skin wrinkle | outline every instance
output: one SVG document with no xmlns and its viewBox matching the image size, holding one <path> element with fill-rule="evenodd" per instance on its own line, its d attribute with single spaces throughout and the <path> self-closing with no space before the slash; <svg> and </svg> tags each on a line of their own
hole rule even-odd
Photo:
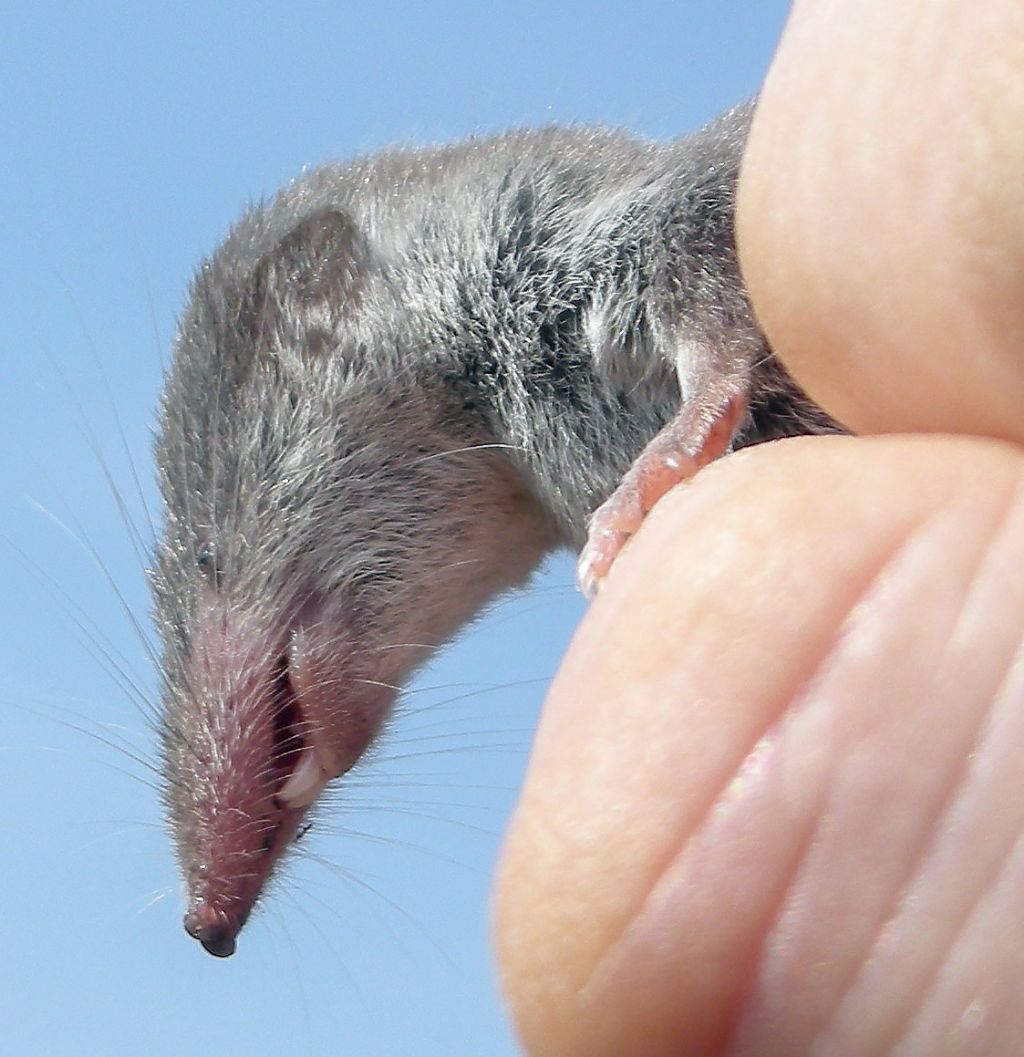
<svg viewBox="0 0 1024 1057">
<path fill-rule="evenodd" d="M 621 947 L 628 942 L 632 926 L 643 917 L 646 908 L 657 899 L 662 883 L 673 868 L 686 854 L 688 848 L 705 835 L 708 823 L 718 819 L 716 808 L 734 809 L 739 805 L 730 801 L 729 790 L 758 744 L 765 739 L 773 740 L 773 735 L 788 719 L 792 703 L 803 685 L 813 686 L 817 674 L 826 667 L 837 646 L 841 648 L 842 630 L 848 619 L 868 594 L 879 576 L 883 575 L 893 556 L 890 552 L 869 570 L 827 632 L 822 633 L 819 654 L 803 674 L 795 674 L 790 685 L 778 695 L 777 701 L 768 711 L 774 718 L 752 740 L 741 756 L 738 765 L 728 770 L 726 778 L 696 813 L 698 823 L 694 829 L 682 837 L 681 843 L 667 854 L 655 870 L 646 894 L 636 908 L 626 916 L 622 925 L 577 992 L 585 1000 L 588 991 L 600 992 L 602 978 L 614 975 L 614 960 Z M 797 869 L 807 842 L 801 842 L 801 848 L 796 854 L 792 874 Z M 896 542 L 894 550 L 897 554 L 905 542 L 905 538 Z"/>
<path fill-rule="evenodd" d="M 1024 665 L 1024 650 L 1019 628 L 1009 661 L 1001 665 L 1002 676 L 999 684 L 990 696 L 992 701 L 983 718 L 980 735 L 970 752 L 966 753 L 962 770 L 966 778 L 961 784 L 959 797 L 943 815 L 945 827 L 936 827 L 937 837 L 922 861 L 919 886 L 935 884 L 931 873 L 942 868 L 942 862 L 951 858 L 953 851 L 942 854 L 947 844 L 961 840 L 965 823 L 956 817 L 957 811 L 970 813 L 971 805 L 984 796 L 984 789 L 991 781 L 990 773 L 997 765 L 990 762 L 992 740 L 1005 735 L 998 723 L 1001 710 L 1019 708 L 1019 697 L 1013 698 L 1013 692 Z M 949 938 L 944 941 L 941 950 L 929 954 L 929 966 L 921 977 L 914 982 L 914 990 L 923 996 L 921 1006 L 933 992 L 933 983 L 941 974 L 960 935 L 965 930 L 973 908 L 979 904 L 986 887 L 974 883 L 970 895 L 956 900 L 957 909 L 946 912 L 946 920 L 955 912 L 956 919 L 950 922 Z M 934 903 L 937 896 L 905 891 L 901 897 L 900 908 L 884 928 L 898 925 L 915 910 L 914 903 L 929 898 Z M 856 999 L 855 988 L 872 989 L 867 974 L 887 971 L 884 966 L 876 968 L 870 960 L 866 960 L 844 998 L 847 1005 Z M 994 862 L 1004 862 L 1011 854 L 1016 839 L 1012 837 L 1002 842 Z M 889 1053 L 901 1029 L 898 1025 L 883 1036 L 878 1045 Z M 874 956 L 880 960 L 888 953 L 880 947 L 884 932 L 873 948 Z M 977 871 L 977 877 L 992 876 L 984 869 Z M 901 1018 L 906 1033 L 906 1018 Z M 1018 495 L 1017 508 L 1022 505 Z"/>
<path fill-rule="evenodd" d="M 815 700 L 817 688 L 827 682 L 827 674 L 843 657 L 844 647 L 865 606 L 892 575 L 894 569 L 899 570 L 908 551 L 912 551 L 935 521 L 934 517 L 911 529 L 870 579 L 838 629 L 835 639 L 835 646 L 815 669 L 815 674 L 808 682 L 808 688 L 781 717 L 780 728 L 790 724 Z M 823 824 L 833 814 L 826 805 L 833 799 L 838 768 L 830 771 L 831 780 L 823 787 L 815 808 L 810 811 L 812 822 L 809 833 L 801 842 L 799 856 L 794 856 L 792 869 L 787 872 L 787 883 L 776 906 L 770 922 L 761 932 L 762 940 L 741 977 L 748 984 L 752 983 L 758 966 L 764 963 L 765 952 L 785 915 L 787 900 L 792 898 L 792 882 L 807 863 L 807 852 L 818 846 Z M 724 1052 L 733 1053 L 737 1044 L 736 1038 L 743 1030 L 744 1024 L 740 1019 L 734 1026 L 730 1040 L 723 1048 Z M 737 992 L 752 993 L 754 987 L 737 987 Z M 847 749 L 839 759 L 848 762 L 852 753 Z M 807 1049 L 812 1053 L 817 1037 Z M 744 1004 L 738 1000 L 734 1005 L 740 1009 Z M 827 1015 L 823 1019 L 827 1025 L 832 1016 Z M 757 1045 L 756 1052 L 762 1053 L 762 1045 Z M 746 1048 L 735 1052 L 746 1052 Z M 832 1006 L 838 1006 L 838 999 Z"/>
<path fill-rule="evenodd" d="M 934 995 L 936 983 L 951 963 L 956 948 L 970 928 L 971 921 L 986 897 L 997 887 L 1000 880 L 1012 864 L 1014 853 L 1020 850 L 1022 837 L 1006 845 L 997 856 L 995 861 L 999 864 L 989 884 L 983 887 L 968 899 L 963 900 L 964 911 L 953 924 L 941 953 L 932 958 L 931 970 L 922 979 L 918 988 L 917 1017 L 923 1016 L 927 1006 Z M 896 1052 L 901 1042 L 906 1040 L 914 1027 L 914 1016 L 907 1016 L 901 1024 L 895 1024 L 893 1029 L 883 1034 L 880 1040 L 880 1048 L 887 1052 Z M 969 756 L 962 770 L 965 775 L 970 776 L 972 769 Z M 979 741 L 976 752 L 984 747 L 985 742 L 983 736 Z M 901 904 L 910 897 L 908 893 L 904 893 Z"/>
<path fill-rule="evenodd" d="M 1001 504 L 999 493 L 1006 495 L 1012 491 L 1006 484 L 1006 475 L 1001 472 L 1001 462 L 1005 467 L 1005 455 L 990 463 L 983 460 L 979 463 L 978 456 L 983 455 L 984 449 L 999 448 L 1001 445 L 978 444 L 979 452 L 974 455 L 969 449 L 975 445 L 969 442 L 967 451 L 957 451 L 951 467 L 952 477 L 947 479 L 941 470 L 943 460 L 939 459 L 934 472 L 929 472 L 920 483 L 923 488 L 923 496 L 934 496 L 933 500 L 926 502 L 924 512 L 918 502 L 900 503 L 899 508 L 908 513 L 896 515 L 896 524 L 875 542 L 873 550 L 885 550 L 888 562 L 894 562 L 899 559 L 893 554 L 905 540 L 910 539 L 915 533 L 928 532 L 927 526 L 935 519 L 930 519 L 921 527 L 921 513 L 928 514 L 928 509 L 935 505 L 946 508 L 947 514 L 951 503 L 954 507 L 960 504 L 960 498 L 966 494 L 966 502 L 971 503 L 971 493 L 982 499 L 990 514 L 983 507 L 984 521 L 995 522 L 1003 512 L 1006 504 Z M 571 977 L 565 981 L 570 987 L 565 990 L 557 1005 L 553 1006 L 545 1002 L 538 1005 L 530 992 L 520 996 L 520 1002 L 524 997 L 530 1002 L 529 1006 L 519 1005 L 520 1014 L 531 1008 L 537 1011 L 529 1014 L 528 1019 L 539 1025 L 538 1015 L 544 1020 L 553 1017 L 552 1024 L 560 1020 L 564 1023 L 564 1039 L 574 1039 L 576 1047 L 583 1044 L 591 1032 L 598 1040 L 602 1038 L 598 1033 L 599 1027 L 588 1027 L 591 1018 L 582 1002 L 573 1000 L 574 995 L 591 997 L 596 996 L 597 1000 L 591 999 L 590 1006 L 598 1021 L 606 1020 L 614 1033 L 617 1023 L 625 1028 L 628 1021 L 609 1019 L 609 1003 L 611 995 L 607 989 L 602 999 L 600 995 L 600 973 L 603 972 L 606 978 L 611 977 L 613 970 L 608 967 L 617 957 L 620 964 L 626 966 L 628 974 L 625 980 L 617 981 L 614 986 L 621 987 L 623 983 L 630 989 L 637 990 L 637 971 L 642 985 L 646 965 L 642 960 L 634 971 L 630 969 L 629 963 L 624 961 L 621 953 L 616 956 L 614 949 L 625 950 L 628 940 L 623 938 L 628 929 L 623 929 L 614 944 L 603 945 L 600 966 L 588 957 L 584 971 L 588 973 L 588 977 L 581 988 L 571 984 Z M 701 501 L 702 497 L 694 494 L 695 504 L 693 508 L 701 511 L 701 519 L 705 520 L 712 516 L 715 508 L 721 508 L 721 504 L 730 502 L 734 486 L 740 482 L 742 476 L 730 474 L 728 466 L 730 459 L 711 468 L 708 484 L 716 502 L 709 504 Z M 657 1014 L 670 1011 L 664 1003 L 672 1001 L 670 996 L 662 996 L 662 988 L 654 987 L 651 991 L 652 1003 L 650 1007 L 653 1017 L 647 1017 L 645 1012 L 648 1001 L 645 995 L 643 986 L 639 986 L 638 992 L 641 1006 L 638 1023 L 648 1022 L 657 1026 L 657 1039 L 663 1039 L 661 1032 L 669 1023 L 664 1016 L 658 1018 Z M 795 442 L 799 445 L 816 446 L 822 444 L 857 445 L 859 451 L 866 445 L 878 447 L 879 455 L 884 456 L 890 445 L 899 451 L 907 446 L 907 440 L 893 441 L 882 440 L 823 442 L 817 440 L 810 442 Z M 645 906 L 653 906 L 660 896 L 664 902 L 671 878 L 665 879 L 668 872 L 665 866 L 659 864 L 658 879 L 653 886 L 649 883 L 644 887 Z M 979 555 L 979 544 L 975 544 L 960 561 L 961 569 L 970 564 L 968 573 L 961 572 L 957 577 L 957 582 L 967 577 L 967 582 L 974 583 L 979 572 L 975 567 L 986 560 L 985 555 Z M 756 459 L 761 471 L 757 476 L 764 477 L 765 471 L 771 484 L 771 490 L 783 485 L 785 474 L 776 475 L 775 466 L 762 450 L 760 457 Z M 867 473 L 871 465 L 865 465 L 861 470 L 860 463 L 869 461 L 858 459 L 854 462 L 846 462 L 846 457 L 835 465 L 840 477 L 847 477 L 845 467 L 857 468 L 856 474 L 852 476 L 851 483 L 856 483 L 859 479 L 861 484 L 871 476 Z M 939 624 L 938 635 L 942 637 L 944 643 L 959 634 L 962 624 L 969 628 L 970 624 L 970 605 L 964 609 L 963 621 L 957 617 L 957 623 L 952 630 L 946 629 L 946 622 Z M 556 935 L 551 930 L 552 925 L 562 929 L 568 926 L 574 929 L 573 921 L 578 923 L 578 912 L 566 905 L 565 910 L 571 910 L 569 916 L 561 913 L 552 919 L 551 924 L 543 927 L 548 935 Z M 812 488 L 803 493 L 799 493 L 788 502 L 788 509 L 796 509 L 808 496 L 818 496 L 826 509 L 831 509 L 833 504 L 826 494 L 822 496 L 819 488 Z M 692 1000 L 692 992 L 695 987 L 698 995 L 702 989 L 713 986 L 713 980 L 702 975 L 687 981 L 686 987 L 687 993 L 685 1001 L 689 1006 Z M 745 727 L 739 733 L 746 743 L 747 749 L 743 756 L 744 763 L 748 757 L 749 747 L 757 742 L 759 736 L 763 736 L 763 728 L 775 731 L 776 727 L 759 722 L 761 729 L 755 734 L 749 734 Z M 652 943 L 656 952 L 658 948 L 657 932 L 649 930 L 647 935 L 640 933 L 634 943 L 634 951 L 637 943 Z M 767 525 L 763 524 L 758 532 L 771 532 L 771 525 L 777 523 L 779 516 L 774 505 L 769 508 L 772 513 L 767 515 Z M 703 808 L 704 821 L 701 828 L 690 830 L 687 835 L 687 842 L 692 846 L 693 836 L 698 836 L 708 828 L 707 808 Z M 984 469 L 990 468 L 994 472 L 987 472 L 981 477 L 984 489 L 976 489 L 973 484 L 978 478 L 977 472 L 969 467 L 979 465 Z M 935 441 L 911 441 L 910 445 L 921 450 L 921 446 L 945 443 L 936 439 Z M 676 949 L 676 941 L 666 934 L 664 951 L 670 952 Z M 693 537 L 692 544 L 703 553 L 706 544 L 702 536 Z M 778 583 L 785 569 L 777 571 L 780 575 L 768 570 L 768 580 Z M 870 501 L 866 507 L 862 499 L 853 508 L 865 513 L 870 512 Z M 723 799 L 723 790 L 718 788 L 712 802 L 716 805 L 720 805 Z M 702 894 L 703 901 L 710 903 L 714 894 L 712 890 Z M 827 618 L 830 624 L 842 623 L 842 617 L 833 617 Z M 991 495 L 992 487 L 985 483 L 990 481 L 998 491 L 993 502 Z M 717 787 L 720 781 L 718 773 L 719 768 L 715 768 L 715 772 L 712 779 Z M 674 527 L 675 532 L 683 531 L 682 523 L 676 519 Z M 609 918 L 599 907 L 596 920 L 599 924 L 602 916 Z M 635 921 L 643 912 L 632 911 L 631 916 L 635 926 Z M 703 486 L 699 484 L 688 486 L 696 492 L 701 492 Z M 896 477 L 889 476 L 890 488 L 894 481 L 898 481 L 900 474 L 896 471 Z M 965 588 L 963 594 L 974 596 L 974 588 Z M 637 1012 L 635 1008 L 629 1018 L 628 1023 L 632 1025 Z M 672 853 L 677 857 L 685 857 L 685 853 L 677 849 Z M 963 595 L 957 595 L 961 600 L 957 602 L 957 608 L 964 607 Z M 575 1016 L 569 1019 L 564 1019 L 569 1010 L 575 1010 Z M 986 532 L 990 535 L 998 531 L 987 526 Z M 700 590 L 704 590 L 708 584 L 702 578 Z M 726 616 L 731 611 L 731 607 L 727 605 L 725 613 L 719 615 Z M 623 577 L 621 582 L 626 583 L 635 577 Z M 848 608 L 855 610 L 858 606 L 852 601 Z M 708 557 L 712 565 L 716 563 L 715 557 Z M 614 916 L 616 921 L 621 919 L 617 911 Z M 581 1027 L 573 1027 L 573 1018 Z M 679 1036 L 664 1036 L 671 1039 L 677 1040 Z M 711 967 L 723 963 L 718 959 Z M 585 852 L 585 845 L 581 845 L 579 851 Z M 751 459 L 759 454 L 751 451 Z M 729 771 L 730 775 L 737 768 L 733 766 Z M 969 637 L 966 644 L 968 649 L 971 645 Z M 574 1048 L 564 1052 L 577 1052 Z M 961 479 L 962 483 L 957 485 L 957 478 Z M 711 1051 L 701 1050 L 702 1055 Z M 1009 530 L 1001 530 L 1005 536 Z M 720 481 L 716 484 L 715 477 L 719 477 Z M 537 780 L 542 776 L 538 770 Z M 915 518 L 912 511 L 918 511 Z M 557 1013 L 559 1009 L 564 1010 L 561 1014 Z M 880 461 L 885 466 L 885 458 Z M 817 617 L 813 626 L 817 627 Z M 775 698 L 776 694 L 772 692 L 771 697 Z M 964 442 L 956 441 L 958 446 Z M 859 577 L 863 582 L 863 573 Z M 736 948 L 737 944 L 733 942 L 732 946 Z M 598 1048 L 595 1052 L 604 1052 Z M 793 442 L 786 442 L 786 447 Z M 1015 484 L 1019 478 L 1014 477 Z M 633 605 L 638 604 L 634 598 Z M 760 651 L 766 655 L 768 651 Z M 635 890 L 635 886 L 631 884 L 631 888 Z M 600 928 L 599 934 L 605 930 Z M 732 987 L 728 992 L 732 995 Z M 871 522 L 865 520 L 865 525 Z M 663 1051 L 655 1050 L 657 1054 Z M 737 604 L 743 605 L 741 600 Z M 980 601 L 973 604 L 980 605 Z M 700 659 L 699 652 L 696 659 Z M 686 896 L 685 889 L 682 894 Z M 998 450 L 995 455 L 999 456 Z"/>
<path fill-rule="evenodd" d="M 976 774 L 975 761 L 991 735 L 991 714 L 1012 674 L 1014 655 L 1020 652 L 1019 638 L 1005 663 L 1000 663 L 991 688 L 978 691 L 979 699 L 988 699 L 990 703 L 980 714 L 970 734 L 970 748 L 956 760 L 946 788 L 946 793 L 935 806 L 929 823 L 922 828 L 922 842 L 913 859 L 908 862 L 904 881 L 896 892 L 893 902 L 893 912 L 881 922 L 872 941 L 864 947 L 866 953 L 848 975 L 848 982 L 840 989 L 822 1028 L 809 1047 L 813 1051 L 835 1025 L 838 1013 L 853 994 L 882 946 L 887 933 L 900 921 L 902 913 L 915 894 L 914 889 L 949 832 L 948 827 L 970 786 L 970 780 Z M 949 637 L 950 642 L 955 641 L 974 605 L 971 598 L 984 590 L 985 570 L 996 544 L 1005 536 L 1014 514 L 1022 509 L 1022 475 L 1009 488 L 1009 495 L 997 520 L 999 527 L 982 538 L 983 549 Z M 874 1050 L 887 1053 L 894 1042 L 895 1031 L 887 1031 L 876 1041 Z M 936 957 L 934 971 L 928 974 L 928 979 L 935 978 L 944 959 Z M 918 989 L 922 996 L 928 993 L 927 978 Z M 947 952 L 952 943 L 946 945 Z"/>
<path fill-rule="evenodd" d="M 947 958 L 936 961 L 935 984 L 931 990 L 923 994 L 916 1020 L 910 1020 L 893 1048 L 893 1054 L 899 1054 L 901 1045 L 908 1057 L 921 1053 L 920 1044 L 913 1041 L 915 1029 L 918 1035 L 926 1033 L 934 1039 L 935 1031 L 918 1025 L 928 1016 L 930 1006 L 934 1005 L 936 993 L 940 990 L 943 979 L 957 974 L 957 948 L 971 943 L 972 927 L 988 914 L 987 901 L 996 900 L 1003 885 L 1009 883 L 1007 875 L 1016 867 L 1019 872 L 1024 865 L 1024 835 L 1020 835 L 1011 845 L 1006 854 L 1000 857 L 1001 865 L 984 889 L 978 899 L 970 902 L 968 914 L 961 929 L 955 935 L 949 947 L 949 954 Z M 986 990 L 998 989 L 1006 982 L 997 979 L 991 983 L 985 982 Z M 985 1049 L 977 1053 L 1004 1052 Z M 945 1021 L 950 1018 L 944 1014 L 940 1019 Z"/>
<path fill-rule="evenodd" d="M 900 554 L 893 555 L 893 559 L 889 564 L 889 569 L 895 571 L 896 577 L 900 575 L 901 566 L 906 570 L 906 560 L 908 553 L 912 560 L 914 550 L 920 546 L 923 539 L 927 543 L 929 534 L 934 537 L 936 525 L 942 530 L 944 523 L 956 526 L 957 508 L 947 507 L 938 511 L 917 527 L 908 539 L 902 550 L 903 562 Z M 849 763 L 855 760 L 857 746 L 862 743 L 859 738 L 848 748 L 843 749 L 840 758 L 841 763 L 829 785 L 831 792 L 831 798 L 827 793 L 822 799 L 823 805 L 836 798 L 835 792 L 837 787 L 842 785 L 843 774 L 847 772 Z M 971 584 L 976 584 L 978 579 L 977 570 L 984 566 L 990 548 L 986 548 L 984 537 L 974 549 L 980 552 L 974 564 L 974 571 L 959 575 L 965 582 L 963 593 L 965 598 L 971 595 Z M 834 1020 L 833 1012 L 839 1005 L 841 1000 L 848 991 L 850 987 L 841 987 L 837 992 L 839 999 L 833 1002 L 831 1010 L 824 1016 L 820 1018 L 821 1025 L 813 1043 L 808 1048 L 808 1052 L 820 1052 L 814 1048 L 828 1032 L 830 1026 Z M 933 822 L 918 824 L 919 820 L 915 817 L 911 821 L 914 825 L 915 830 L 922 834 L 922 842 L 926 840 L 929 833 L 933 831 L 935 818 L 941 817 L 942 809 L 941 801 L 930 813 Z M 951 641 L 955 637 L 964 613 L 969 607 L 969 602 L 958 605 L 956 614 L 951 617 L 950 621 L 952 625 L 948 635 L 943 637 L 945 642 Z M 757 1044 L 757 1020 L 747 1033 L 753 1032 L 754 1043 L 751 1043 L 749 1037 L 746 1041 L 746 1047 L 738 1052 L 748 1052 L 748 1048 L 753 1052 L 760 1054 L 763 1050 L 763 1043 Z M 1007 513 L 1013 505 L 1013 498 L 1012 493 L 1000 510 L 991 515 L 990 520 L 997 523 L 1001 520 L 1005 524 Z M 818 824 L 815 831 L 819 831 L 823 821 L 833 817 L 833 812 L 828 806 L 822 806 L 817 810 Z M 854 968 L 852 973 L 856 974 L 862 971 L 867 958 L 859 957 L 852 957 L 848 954 L 845 960 L 860 966 L 860 970 Z M 919 854 L 916 859 L 911 861 L 901 875 L 905 878 L 913 872 L 914 865 L 922 861 L 923 856 Z M 897 596 L 906 595 L 908 588 L 905 584 L 901 586 L 897 583 Z M 868 731 L 867 735 L 869 746 L 872 741 L 877 741 L 879 735 L 873 731 Z M 770 1006 L 767 1012 L 762 1011 L 760 1017 L 762 1024 L 766 1018 L 770 1021 L 772 1014 Z M 871 951 L 874 946 L 873 942 L 866 944 L 857 944 L 863 952 Z M 886 919 L 880 918 L 886 922 L 876 933 L 876 937 L 882 933 L 892 919 L 891 915 Z M 842 657 L 840 652 L 839 657 L 839 671 L 837 678 L 842 679 L 843 674 Z M 870 1053 L 889 1052 L 871 1047 L 863 1052 Z M 850 799 L 841 795 L 837 798 L 840 810 L 843 802 Z M 944 653 L 949 652 L 942 646 L 934 646 Z M 979 724 L 975 724 L 972 732 L 976 735 Z M 911 575 L 916 577 L 921 574 L 915 573 L 911 565 Z M 897 882 L 897 889 L 904 886 Z M 812 888 L 812 895 L 818 890 Z M 883 581 L 882 589 L 884 592 L 885 586 Z M 841 1048 L 839 1052 L 848 1052 Z M 886 887 L 893 888 L 891 883 Z M 909 589 L 913 589 L 912 582 Z M 986 531 L 985 536 L 990 535 Z"/>
<path fill-rule="evenodd" d="M 954 760 L 954 771 L 946 785 L 946 792 L 929 814 L 929 819 L 920 825 L 918 846 L 913 857 L 909 859 L 903 872 L 903 879 L 896 884 L 892 903 L 898 909 L 903 898 L 912 885 L 918 869 L 927 856 L 930 848 L 934 845 L 941 822 L 955 804 L 957 791 L 960 787 L 960 779 L 966 771 L 967 763 L 962 758 L 958 765 Z M 840 984 L 830 1008 L 822 1020 L 823 1026 L 812 1044 L 812 1048 L 827 1032 L 836 1012 L 853 986 L 879 940 L 896 916 L 895 912 L 881 918 L 873 940 L 862 946 L 863 955 L 849 960 L 851 964 L 844 983 Z M 969 605 L 969 600 L 964 601 L 947 637 L 947 643 L 954 639 L 964 612 Z M 977 582 L 977 572 L 984 564 L 984 539 L 981 544 L 982 550 L 965 594 L 965 599 L 969 598 L 969 584 Z M 973 725 L 971 744 L 976 745 L 984 724 L 984 714 Z M 1013 500 L 1007 502 L 1001 515 L 1005 522 Z M 921 528 L 925 531 L 936 521 L 934 517 Z M 827 809 L 820 814 L 822 818 L 828 815 Z"/>
<path fill-rule="evenodd" d="M 601 975 L 611 975 L 613 970 L 606 968 L 614 959 L 616 950 L 628 942 L 631 925 L 642 917 L 644 907 L 656 900 L 661 882 L 674 864 L 685 854 L 685 847 L 701 836 L 706 826 L 702 825 L 685 837 L 683 848 L 677 848 L 666 856 L 664 862 L 660 864 L 654 880 L 647 888 L 646 896 L 638 909 L 630 913 L 617 938 L 594 965 L 585 982 L 576 992 L 583 998 L 589 990 L 599 992 Z M 915 526 L 910 526 L 898 538 L 885 541 L 886 554 L 862 582 L 854 597 L 834 619 L 834 627 L 829 636 L 833 641 L 838 637 L 841 644 L 842 637 L 836 635 L 836 629 L 841 629 L 848 619 L 851 612 L 855 612 L 866 595 L 891 563 L 896 560 L 915 531 Z M 749 756 L 750 748 L 743 753 L 739 766 L 731 769 L 728 777 L 719 790 L 699 812 L 699 817 L 706 821 L 714 815 L 714 805 L 721 803 L 723 793 L 730 785 L 739 769 Z M 811 668 L 812 675 L 794 681 L 798 683 L 813 680 L 815 671 L 828 662 L 831 650 Z M 792 701 L 796 691 L 794 686 L 778 696 L 781 702 Z M 774 724 L 752 739 L 751 747 L 774 728 Z M 774 706 L 773 711 L 776 715 L 785 708 L 784 704 Z"/>
</svg>

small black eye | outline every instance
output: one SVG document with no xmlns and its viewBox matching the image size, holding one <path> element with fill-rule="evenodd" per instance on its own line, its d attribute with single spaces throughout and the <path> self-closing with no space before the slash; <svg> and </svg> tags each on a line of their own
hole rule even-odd
<svg viewBox="0 0 1024 1057">
<path fill-rule="evenodd" d="M 217 562 L 214 548 L 212 543 L 208 542 L 202 545 L 196 554 L 196 563 L 211 585 L 217 588 L 221 587 L 222 571 Z"/>
</svg>

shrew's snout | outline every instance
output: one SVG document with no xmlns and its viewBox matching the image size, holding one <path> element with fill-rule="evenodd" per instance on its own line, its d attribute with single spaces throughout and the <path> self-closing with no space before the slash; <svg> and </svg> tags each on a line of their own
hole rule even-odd
<svg viewBox="0 0 1024 1057">
<path fill-rule="evenodd" d="M 187 734 L 178 749 L 175 791 L 187 791 L 173 817 L 189 899 L 184 927 L 212 956 L 227 957 L 235 952 L 236 940 L 273 871 L 296 834 L 306 814 L 330 780 L 349 770 L 378 731 L 393 695 L 390 686 L 356 680 L 350 664 L 351 642 L 344 622 L 332 616 L 315 598 L 272 619 L 265 611 L 250 612 L 210 591 L 202 597 L 193 631 L 183 701 Z"/>
<path fill-rule="evenodd" d="M 184 926 L 186 931 L 192 938 L 197 939 L 208 953 L 217 957 L 229 957 L 235 952 L 237 935 L 242 923 L 233 923 L 223 911 L 217 911 L 207 904 L 200 904 L 190 908 L 184 917 Z"/>
</svg>

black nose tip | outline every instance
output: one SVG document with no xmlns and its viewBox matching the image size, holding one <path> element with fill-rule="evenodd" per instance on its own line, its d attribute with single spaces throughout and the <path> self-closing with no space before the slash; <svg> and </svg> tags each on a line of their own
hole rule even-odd
<svg viewBox="0 0 1024 1057">
<path fill-rule="evenodd" d="M 208 953 L 217 957 L 224 958 L 233 955 L 236 949 L 236 938 L 226 930 L 214 931 L 207 935 L 203 935 L 198 937 L 203 947 Z"/>
<path fill-rule="evenodd" d="M 229 922 L 226 915 L 202 904 L 189 910 L 184 919 L 185 930 L 192 938 L 197 939 L 208 953 L 217 957 L 226 958 L 235 953 L 237 928 Z"/>
</svg>

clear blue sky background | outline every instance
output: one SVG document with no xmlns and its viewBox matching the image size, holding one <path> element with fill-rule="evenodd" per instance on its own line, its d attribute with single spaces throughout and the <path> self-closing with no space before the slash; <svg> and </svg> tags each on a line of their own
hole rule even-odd
<svg viewBox="0 0 1024 1057">
<path fill-rule="evenodd" d="M 149 433 L 161 370 L 190 271 L 248 199 L 269 192 L 309 163 L 398 142 L 426 143 L 518 125 L 563 121 L 610 123 L 662 138 L 682 133 L 757 90 L 788 7 L 780 0 L 682 0 L 660 3 L 179 3 L 112 4 L 7 0 L 0 11 L 0 387 L 0 722 L 0 1052 L 13 1055 L 248 1055 L 328 1052 L 366 1057 L 503 1057 L 517 1052 L 497 996 L 487 939 L 488 879 L 547 681 L 581 612 L 566 557 L 551 563 L 532 593 L 507 601 L 450 649 L 418 680 L 385 742 L 306 842 L 334 866 L 296 862 L 226 962 L 209 958 L 180 930 L 181 896 L 150 773 L 155 746 L 138 710 L 93 655 L 108 653 L 150 695 L 155 679 L 112 586 L 74 537 L 94 548 L 138 621 L 149 620 L 142 559 L 133 549 L 89 442 L 91 432 L 144 537 L 149 533 L 124 448 L 130 450 L 150 507 Z"/>
</svg>

